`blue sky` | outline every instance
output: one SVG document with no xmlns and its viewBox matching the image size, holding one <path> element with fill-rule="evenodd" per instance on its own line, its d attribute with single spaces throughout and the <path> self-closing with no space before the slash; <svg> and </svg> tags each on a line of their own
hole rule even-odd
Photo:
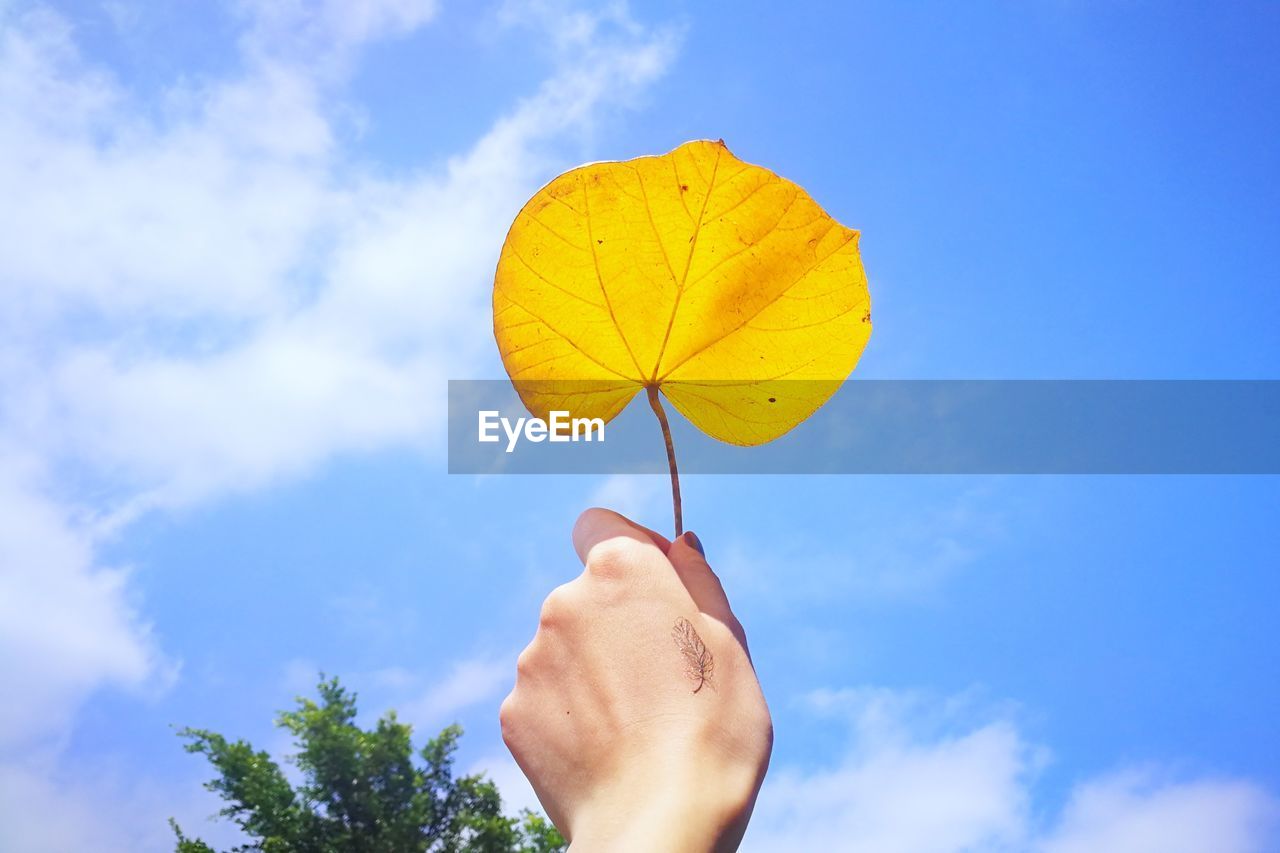
<svg viewBox="0 0 1280 853">
<path fill-rule="evenodd" d="M 458 719 L 466 726 L 462 766 L 492 772 L 513 805 L 533 804 L 497 733 L 496 711 L 545 593 L 577 572 L 567 532 L 582 507 L 603 502 L 665 530 L 670 507 L 662 478 L 448 477 L 443 456 L 444 380 L 501 377 L 487 310 L 492 271 L 505 229 L 524 200 L 550 177 L 585 160 L 629 158 L 708 136 L 802 184 L 840 221 L 861 229 L 877 327 L 854 378 L 1276 378 L 1280 362 L 1280 132 L 1280 7 L 1262 3 L 706 4 L 433 3 L 428 0 L 216 4 L 0 3 L 0 489 L 0 848 L 16 850 L 169 850 L 166 817 L 221 842 L 203 765 L 182 752 L 173 725 L 207 726 L 288 752 L 269 720 L 324 669 L 357 688 L 370 715 L 394 706 L 426 732 Z M 703 477 L 686 482 L 685 509 L 745 622 L 778 732 L 773 764 L 745 850 L 1269 851 L 1280 848 L 1278 488 L 1275 477 Z"/>
</svg>

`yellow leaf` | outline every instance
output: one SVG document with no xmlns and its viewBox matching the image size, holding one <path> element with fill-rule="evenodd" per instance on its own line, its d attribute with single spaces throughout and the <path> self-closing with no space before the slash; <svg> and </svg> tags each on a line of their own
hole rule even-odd
<svg viewBox="0 0 1280 853">
<path fill-rule="evenodd" d="M 553 409 L 570 410 L 575 416 L 611 419 L 643 388 L 657 388 L 693 424 L 717 439 L 740 445 L 758 445 L 784 434 L 819 408 L 853 369 L 871 333 L 868 289 L 858 250 L 858 233 L 830 218 L 802 188 L 764 168 L 739 161 L 721 142 L 693 141 L 665 155 L 586 165 L 555 178 L 527 203 L 514 221 L 500 255 L 494 289 L 494 328 L 503 363 L 530 412 L 543 418 Z"/>
</svg>

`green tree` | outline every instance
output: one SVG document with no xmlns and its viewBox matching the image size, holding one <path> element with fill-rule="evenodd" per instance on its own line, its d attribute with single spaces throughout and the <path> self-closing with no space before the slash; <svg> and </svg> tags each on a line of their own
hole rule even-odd
<svg viewBox="0 0 1280 853">
<path fill-rule="evenodd" d="M 453 762 L 461 727 L 450 725 L 415 754 L 409 725 L 399 722 L 391 711 L 367 731 L 356 725 L 356 696 L 342 687 L 336 678 L 318 684 L 319 701 L 299 697 L 297 709 L 280 714 L 276 724 L 293 734 L 298 752 L 292 757 L 303 777 L 296 789 L 267 753 L 209 730 L 183 729 L 187 752 L 204 754 L 218 774 L 205 786 L 228 803 L 219 814 L 234 821 L 251 841 L 233 850 L 286 853 L 549 853 L 566 850 L 565 841 L 546 818 L 525 810 L 519 819 L 503 816 L 498 789 L 481 775 L 454 777 Z M 173 820 L 169 821 L 177 837 L 177 853 L 216 853 L 207 843 L 186 836 Z"/>
</svg>

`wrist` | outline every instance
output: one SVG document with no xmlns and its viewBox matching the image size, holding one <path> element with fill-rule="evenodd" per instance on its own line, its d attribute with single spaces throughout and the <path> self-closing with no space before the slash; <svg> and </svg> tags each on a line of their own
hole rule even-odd
<svg viewBox="0 0 1280 853">
<path fill-rule="evenodd" d="M 704 853 L 736 850 L 753 806 L 759 780 L 757 773 L 744 771 L 709 770 L 703 767 L 658 768 L 627 784 L 617 785 L 601 792 L 573 819 L 571 853 L 593 853 L 598 850 L 613 853 L 649 853 L 655 849 L 676 853 Z"/>
</svg>

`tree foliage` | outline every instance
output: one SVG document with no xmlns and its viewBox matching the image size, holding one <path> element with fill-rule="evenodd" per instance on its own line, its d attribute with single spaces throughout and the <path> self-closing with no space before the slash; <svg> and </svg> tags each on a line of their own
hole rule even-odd
<svg viewBox="0 0 1280 853">
<path fill-rule="evenodd" d="M 290 853 L 552 853 L 566 849 L 564 839 L 544 817 L 525 810 L 520 820 L 503 815 L 498 788 L 480 774 L 454 777 L 453 764 L 461 727 L 449 726 L 415 753 L 411 727 L 389 712 L 367 731 L 356 724 L 356 697 L 334 678 L 318 684 L 319 701 L 300 697 L 296 709 L 280 714 L 276 724 L 292 733 L 298 751 L 292 758 L 303 780 L 295 787 L 272 757 L 243 740 L 231 741 L 212 731 L 188 728 L 181 731 L 188 752 L 204 754 L 218 775 L 205 786 L 227 802 L 219 814 L 235 822 L 251 841 L 233 850 Z M 171 820 L 177 839 L 177 853 L 216 853 L 210 846 L 187 835 Z"/>
</svg>

